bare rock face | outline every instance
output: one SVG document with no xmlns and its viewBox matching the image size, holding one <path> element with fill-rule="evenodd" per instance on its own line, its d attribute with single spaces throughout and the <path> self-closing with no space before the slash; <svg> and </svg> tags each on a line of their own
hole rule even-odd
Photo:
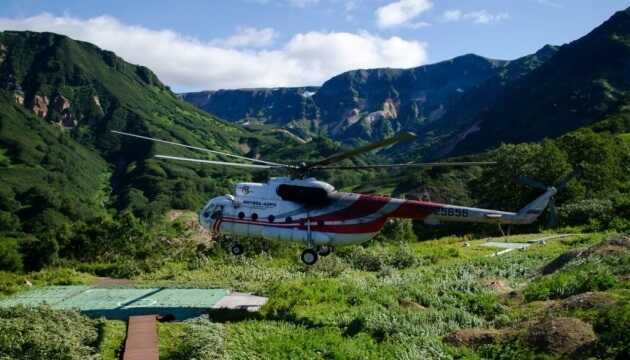
<svg viewBox="0 0 630 360">
<path fill-rule="evenodd" d="M 38 116 L 42 118 L 46 118 L 49 109 L 48 108 L 50 102 L 47 96 L 45 96 L 35 95 L 33 102 L 33 106 L 32 109 L 34 113 Z"/>
<path fill-rule="evenodd" d="M 6 51 L 7 49 L 5 45 L 4 44 L 0 44 L 0 63 L 1 65 L 4 61 L 6 57 Z"/>
<path fill-rule="evenodd" d="M 102 113 L 103 111 L 102 106 L 100 102 L 100 98 L 99 97 L 95 95 L 92 99 L 93 99 L 94 104 L 101 110 Z"/>
<path fill-rule="evenodd" d="M 541 321 L 531 326 L 527 331 L 523 340 L 531 346 L 537 348 L 542 351 L 549 352 L 561 355 L 569 355 L 592 344 L 598 339 L 591 325 L 576 318 L 565 318 L 561 317 Z"/>
<path fill-rule="evenodd" d="M 387 99 L 383 104 L 382 110 L 370 113 L 366 117 L 366 121 L 370 124 L 380 120 L 387 120 L 396 119 L 398 116 L 396 105 L 392 99 Z"/>
<path fill-rule="evenodd" d="M 16 103 L 19 105 L 24 105 L 24 99 L 25 101 L 24 94 L 20 92 L 15 91 L 17 92 L 14 93 L 14 98 Z"/>
<path fill-rule="evenodd" d="M 55 110 L 61 115 L 57 122 L 57 124 L 65 128 L 72 128 L 77 125 L 77 121 L 75 117 L 70 110 L 71 106 L 71 102 L 68 99 L 61 95 L 58 95 L 54 100 L 53 105 Z"/>
</svg>

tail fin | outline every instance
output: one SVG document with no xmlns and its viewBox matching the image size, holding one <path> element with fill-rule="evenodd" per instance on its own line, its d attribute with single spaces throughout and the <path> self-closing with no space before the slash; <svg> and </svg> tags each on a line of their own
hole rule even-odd
<svg viewBox="0 0 630 360">
<path fill-rule="evenodd" d="M 557 193 L 557 189 L 554 187 L 548 187 L 544 194 L 543 194 L 530 203 L 520 210 L 517 214 L 517 222 L 521 224 L 529 224 L 534 222 L 543 213 L 545 209 L 548 205 L 552 197 Z"/>
</svg>

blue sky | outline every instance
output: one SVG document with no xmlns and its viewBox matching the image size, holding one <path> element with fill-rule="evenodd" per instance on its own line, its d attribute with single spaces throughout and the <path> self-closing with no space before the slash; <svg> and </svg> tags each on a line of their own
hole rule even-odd
<svg viewBox="0 0 630 360">
<path fill-rule="evenodd" d="M 104 1 L 64 0 L 0 0 L 0 30 L 14 29 L 58 32 L 112 50 L 130 62 L 146 65 L 153 69 L 161 79 L 178 91 L 245 87 L 319 85 L 332 75 L 356 68 L 385 67 L 410 67 L 443 60 L 467 53 L 474 53 L 492 58 L 511 59 L 531 53 L 546 44 L 563 44 L 584 35 L 618 11 L 630 5 L 626 0 L 474 0 L 256 0 L 206 1 L 202 0 Z"/>
</svg>

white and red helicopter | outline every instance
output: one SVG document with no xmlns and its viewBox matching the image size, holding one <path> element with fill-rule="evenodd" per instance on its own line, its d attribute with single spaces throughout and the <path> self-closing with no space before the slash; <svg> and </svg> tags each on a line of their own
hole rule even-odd
<svg viewBox="0 0 630 360">
<path fill-rule="evenodd" d="M 335 166 L 331 164 L 377 149 L 415 138 L 413 133 L 403 133 L 388 139 L 353 150 L 339 153 L 315 162 L 290 165 L 246 157 L 138 135 L 117 131 L 111 131 L 118 134 L 202 151 L 249 161 L 249 164 L 158 155 L 157 158 L 214 165 L 237 167 L 259 170 L 288 170 L 292 177 L 272 177 L 265 183 L 244 182 L 236 184 L 235 193 L 211 198 L 198 215 L 200 224 L 214 233 L 230 235 L 234 237 L 260 237 L 270 240 L 301 242 L 305 247 L 300 259 L 307 265 L 314 265 L 320 256 L 328 255 L 332 247 L 364 243 L 371 239 L 381 230 L 388 220 L 394 218 L 420 220 L 432 225 L 447 222 L 488 223 L 497 224 L 530 224 L 538 218 L 553 199 L 558 189 L 529 180 L 530 185 L 544 189 L 544 193 L 517 212 L 510 212 L 380 196 L 336 191 L 332 185 L 307 176 L 311 170 L 352 170 L 356 169 L 489 165 L 493 162 L 457 162 L 389 164 L 354 166 Z M 231 244 L 231 252 L 235 255 L 243 254 L 243 246 L 237 242 Z"/>
</svg>

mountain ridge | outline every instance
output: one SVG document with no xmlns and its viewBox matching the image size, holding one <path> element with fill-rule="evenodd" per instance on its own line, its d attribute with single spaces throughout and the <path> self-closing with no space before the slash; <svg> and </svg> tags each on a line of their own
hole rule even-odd
<svg viewBox="0 0 630 360">
<path fill-rule="evenodd" d="M 357 137 L 367 140 L 374 140 L 401 130 L 413 128 L 409 122 L 418 122 L 418 114 L 422 115 L 421 122 L 440 115 L 440 108 L 450 99 L 494 75 L 496 71 L 506 61 L 489 59 L 473 54 L 467 54 L 456 58 L 437 63 L 409 69 L 377 68 L 347 71 L 331 78 L 318 87 L 219 90 L 182 94 L 182 98 L 209 112 L 233 122 L 255 122 L 285 128 L 303 137 L 311 135 L 329 135 L 338 140 L 352 140 Z M 267 96 L 262 102 L 257 98 L 261 93 Z M 431 82 L 437 86 L 432 88 L 422 85 Z M 413 84 L 417 79 L 421 84 L 415 89 Z M 365 91 L 366 86 L 373 90 L 384 89 L 376 91 Z M 240 107 L 240 111 L 232 111 L 236 107 Z M 363 126 L 371 131 L 362 131 Z M 275 112 L 281 108 L 286 112 Z"/>
</svg>

